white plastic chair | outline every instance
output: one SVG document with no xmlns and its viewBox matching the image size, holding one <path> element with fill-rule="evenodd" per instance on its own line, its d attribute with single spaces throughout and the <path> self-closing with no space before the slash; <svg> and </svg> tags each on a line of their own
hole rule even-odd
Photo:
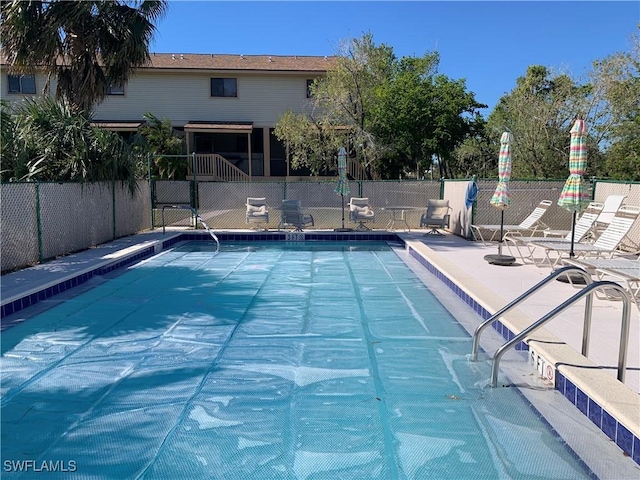
<svg viewBox="0 0 640 480">
<path fill-rule="evenodd" d="M 350 214 L 350 218 L 354 223 L 358 223 L 357 229 L 362 230 L 366 230 L 370 229 L 364 223 L 375 222 L 375 212 L 372 210 L 367 197 L 360 198 L 356 197 L 352 197 L 349 202 Z"/>
<path fill-rule="evenodd" d="M 269 213 L 267 209 L 266 198 L 247 197 L 246 206 L 246 224 L 268 224 L 269 220 Z"/>
</svg>

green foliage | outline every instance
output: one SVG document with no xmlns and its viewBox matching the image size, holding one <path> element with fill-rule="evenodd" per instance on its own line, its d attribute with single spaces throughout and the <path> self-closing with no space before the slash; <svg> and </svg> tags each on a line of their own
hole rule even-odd
<svg viewBox="0 0 640 480">
<path fill-rule="evenodd" d="M 341 145 L 341 136 L 334 130 L 332 126 L 326 123 L 315 122 L 310 116 L 303 114 L 296 114 L 288 110 L 281 116 L 276 125 L 274 131 L 275 136 L 284 143 L 289 153 L 289 158 L 292 168 L 297 169 L 303 167 L 309 168 L 314 175 L 324 174 L 336 168 L 336 158 L 337 152 Z"/>
<path fill-rule="evenodd" d="M 141 153 L 147 153 L 153 155 L 152 176 L 164 179 L 179 180 L 185 180 L 187 172 L 187 162 L 186 158 L 178 158 L 159 156 L 160 155 L 184 155 L 186 147 L 184 138 L 178 135 L 174 130 L 169 119 L 165 118 L 162 120 L 150 113 L 145 113 L 143 116 L 146 122 L 139 130 L 135 145 L 136 149 Z"/>
<path fill-rule="evenodd" d="M 119 181 L 127 184 L 133 193 L 136 189 L 136 157 L 123 139 L 117 134 L 91 125 L 91 119 L 82 114 L 75 114 L 65 101 L 57 101 L 48 95 L 34 99 L 28 99 L 16 106 L 10 115 L 13 128 L 7 141 L 12 143 L 14 147 L 9 158 L 3 158 L 2 180 L 77 181 L 87 182 L 104 181 Z"/>
<path fill-rule="evenodd" d="M 107 0 L 66 1 L 62 0 L 34 1 L 8 0 L 0 3 L 2 19 L 0 31 L 4 51 L 13 70 L 20 72 L 32 72 L 36 67 L 44 69 L 49 77 L 56 77 L 58 81 L 56 96 L 65 99 L 74 112 L 89 112 L 93 105 L 103 100 L 110 84 L 124 84 L 135 67 L 144 65 L 149 59 L 148 47 L 155 29 L 153 22 L 165 13 L 167 2 L 143 0 L 134 2 Z"/>
<path fill-rule="evenodd" d="M 407 173 L 430 168 L 433 155 L 440 157 L 441 175 L 454 175 L 450 161 L 456 145 L 473 132 L 479 119 L 475 109 L 482 107 L 466 89 L 464 80 L 455 81 L 437 73 L 439 58 L 438 53 L 430 53 L 420 57 L 405 57 L 399 60 L 395 56 L 392 48 L 385 45 L 376 46 L 370 33 L 343 44 L 335 67 L 313 85 L 312 114 L 285 114 L 278 122 L 275 134 L 289 146 L 289 155 L 294 165 L 303 164 L 311 167 L 313 172 L 321 172 L 333 164 L 337 147 L 347 144 L 372 177 L 395 178 Z M 348 136 L 348 142 L 344 138 L 345 132 Z"/>
</svg>

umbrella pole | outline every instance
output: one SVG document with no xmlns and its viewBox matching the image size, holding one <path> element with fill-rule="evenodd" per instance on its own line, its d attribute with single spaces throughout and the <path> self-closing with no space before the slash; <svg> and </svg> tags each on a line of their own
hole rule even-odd
<svg viewBox="0 0 640 480">
<path fill-rule="evenodd" d="M 341 194 L 342 212 L 342 229 L 344 229 L 345 228 L 344 223 L 344 196 L 345 195 Z"/>
<path fill-rule="evenodd" d="M 503 234 L 504 218 L 504 210 L 505 209 L 501 210 L 501 215 L 500 234 L 500 238 L 498 246 L 498 255 L 502 255 Z"/>
<path fill-rule="evenodd" d="M 574 210 L 572 216 L 572 222 L 571 243 L 570 251 L 569 255 L 572 259 L 575 255 L 574 251 L 575 235 L 575 227 L 576 221 L 577 211 Z"/>
</svg>

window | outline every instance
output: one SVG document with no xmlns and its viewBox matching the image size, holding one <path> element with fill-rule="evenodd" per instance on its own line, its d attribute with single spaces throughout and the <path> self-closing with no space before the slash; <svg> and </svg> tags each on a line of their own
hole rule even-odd
<svg viewBox="0 0 640 480">
<path fill-rule="evenodd" d="M 114 82 L 109 82 L 106 94 L 109 95 L 124 95 L 124 86 L 122 83 Z"/>
<path fill-rule="evenodd" d="M 312 96 L 312 92 L 311 88 L 314 82 L 314 80 L 312 79 L 307 79 L 306 82 L 306 98 L 311 98 Z"/>
<path fill-rule="evenodd" d="M 31 75 L 8 75 L 8 93 L 36 94 L 35 77 L 32 73 Z"/>
<path fill-rule="evenodd" d="M 211 97 L 237 97 L 237 78 L 211 78 Z"/>
</svg>

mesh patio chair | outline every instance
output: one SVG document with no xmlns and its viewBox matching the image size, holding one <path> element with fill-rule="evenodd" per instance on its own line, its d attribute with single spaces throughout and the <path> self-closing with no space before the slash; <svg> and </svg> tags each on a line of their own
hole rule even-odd
<svg viewBox="0 0 640 480">
<path fill-rule="evenodd" d="M 429 199 L 427 202 L 427 210 L 421 215 L 419 227 L 425 227 L 432 228 L 425 235 L 432 234 L 443 235 L 438 229 L 444 229 L 445 227 L 449 228 L 450 217 L 449 212 L 450 208 L 449 204 L 449 200 Z"/>
<path fill-rule="evenodd" d="M 301 201 L 297 199 L 286 199 L 282 201 L 281 219 L 279 227 L 294 227 L 294 231 L 303 231 L 303 228 L 308 225 L 314 226 L 314 220 L 312 215 L 303 212 L 301 206 Z"/>
</svg>

